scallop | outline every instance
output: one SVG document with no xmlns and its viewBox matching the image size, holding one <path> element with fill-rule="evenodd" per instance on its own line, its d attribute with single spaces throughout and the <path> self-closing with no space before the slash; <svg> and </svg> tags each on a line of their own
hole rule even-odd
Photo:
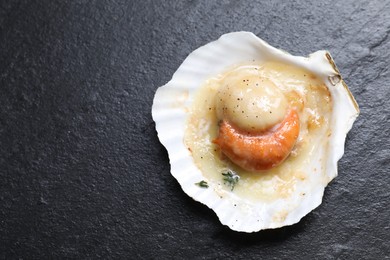
<svg viewBox="0 0 390 260">
<path fill-rule="evenodd" d="M 325 188 L 331 180 L 337 176 L 337 162 L 343 155 L 346 136 L 360 112 L 358 106 L 328 51 L 318 51 L 306 57 L 294 56 L 271 46 L 250 32 L 232 32 L 224 35 L 192 52 L 181 65 L 168 83 L 157 90 L 153 101 L 152 114 L 160 141 L 167 149 L 171 166 L 171 174 L 176 178 L 184 192 L 194 199 L 206 205 L 216 213 L 221 223 L 236 231 L 251 232 L 276 228 L 297 223 L 306 215 L 321 204 Z"/>
</svg>

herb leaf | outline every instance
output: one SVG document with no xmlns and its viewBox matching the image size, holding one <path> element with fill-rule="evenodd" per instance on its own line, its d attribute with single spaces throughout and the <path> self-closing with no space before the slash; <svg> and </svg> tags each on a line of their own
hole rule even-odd
<svg viewBox="0 0 390 260">
<path fill-rule="evenodd" d="M 197 185 L 203 188 L 208 188 L 209 186 L 207 182 L 203 180 L 197 183 L 194 183 Z"/>
<path fill-rule="evenodd" d="M 233 191 L 235 186 L 238 182 L 240 178 L 235 172 L 229 169 L 228 171 L 222 172 L 224 183 L 231 187 L 231 191 Z"/>
</svg>

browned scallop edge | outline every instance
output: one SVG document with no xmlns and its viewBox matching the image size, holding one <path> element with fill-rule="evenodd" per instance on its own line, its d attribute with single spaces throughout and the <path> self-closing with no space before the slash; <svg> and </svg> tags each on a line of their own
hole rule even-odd
<svg viewBox="0 0 390 260">
<path fill-rule="evenodd" d="M 354 97 L 350 91 L 348 87 L 342 77 L 334 61 L 329 52 L 326 52 L 326 57 L 328 61 L 334 70 L 337 72 L 341 79 L 341 82 L 343 86 L 347 92 L 349 96 L 352 101 L 354 106 L 358 113 L 360 113 L 360 110 L 358 105 Z"/>
</svg>

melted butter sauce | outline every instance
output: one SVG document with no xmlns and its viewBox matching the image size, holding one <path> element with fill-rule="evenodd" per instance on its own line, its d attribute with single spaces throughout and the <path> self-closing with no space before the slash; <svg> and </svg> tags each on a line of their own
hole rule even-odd
<svg viewBox="0 0 390 260">
<path fill-rule="evenodd" d="M 241 177 L 233 192 L 238 196 L 254 201 L 271 201 L 289 196 L 294 190 L 297 182 L 304 182 L 310 172 L 308 168 L 311 156 L 320 148 L 327 145 L 327 136 L 331 133 L 329 125 L 331 110 L 331 96 L 326 86 L 313 75 L 304 70 L 284 64 L 273 62 L 259 64 L 239 66 L 241 69 L 234 68 L 235 73 L 256 73 L 261 78 L 266 78 L 272 81 L 285 96 L 291 106 L 297 109 L 300 119 L 300 133 L 297 141 L 288 158 L 280 165 L 270 170 L 258 172 L 249 172 L 235 165 L 222 155 L 218 146 L 211 142 L 217 137 L 218 131 L 217 102 L 215 98 L 225 78 L 233 69 L 207 80 L 199 90 L 193 101 L 184 139 L 185 144 L 191 152 L 195 163 L 201 171 L 206 181 L 212 184 L 211 187 L 218 187 L 230 192 L 230 187 L 223 184 L 222 172 L 227 169 L 233 170 Z M 320 166 L 315 171 L 325 171 L 324 167 Z"/>
</svg>

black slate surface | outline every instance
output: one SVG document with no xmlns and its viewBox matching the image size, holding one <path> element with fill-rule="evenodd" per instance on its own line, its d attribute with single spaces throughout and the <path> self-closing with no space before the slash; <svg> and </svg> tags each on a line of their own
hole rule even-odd
<svg viewBox="0 0 390 260">
<path fill-rule="evenodd" d="M 10 0 L 0 2 L 0 259 L 90 258 L 165 259 L 211 259 L 215 258 L 260 259 L 390 259 L 390 121 L 390 66 L 390 1 L 351 1 L 330 2 L 282 1 L 28 1 Z M 158 86 L 165 84 L 190 52 L 225 33 L 240 30 L 251 31 L 273 45 L 297 55 L 306 55 L 319 49 L 329 50 L 361 108 L 361 114 L 347 138 L 345 155 L 339 163 L 339 175 L 326 190 L 322 205 L 297 224 L 290 227 L 250 234 L 233 232 L 221 225 L 212 211 L 189 198 L 169 172 L 170 168 L 166 151 L 157 138 L 150 112 L 154 94 Z"/>
</svg>

